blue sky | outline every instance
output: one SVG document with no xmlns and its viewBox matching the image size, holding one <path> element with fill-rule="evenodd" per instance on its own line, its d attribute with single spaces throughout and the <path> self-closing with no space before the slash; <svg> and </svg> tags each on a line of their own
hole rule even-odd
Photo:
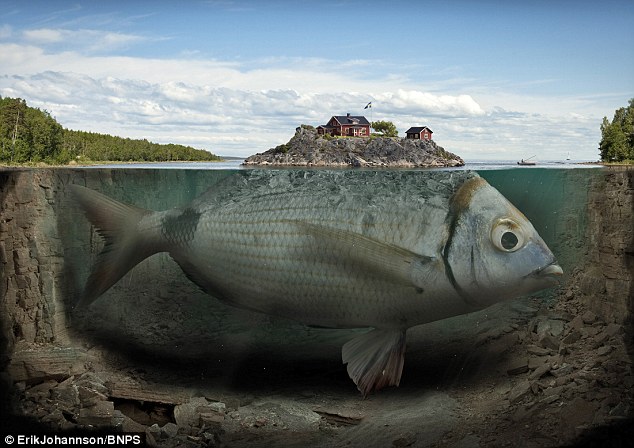
<svg viewBox="0 0 634 448">
<path fill-rule="evenodd" d="M 247 156 L 286 142 L 300 123 L 322 125 L 333 115 L 370 113 L 362 108 L 372 100 L 371 118 L 394 121 L 402 136 L 409 126 L 426 125 L 433 129 L 436 143 L 468 159 L 517 159 L 534 155 L 540 160 L 562 160 L 570 150 L 574 159 L 597 160 L 601 120 L 634 96 L 634 1 L 444 1 L 300 0 L 100 1 L 2 1 L 0 9 L 0 95 L 25 98 L 30 105 L 50 111 L 65 127 L 195 146 L 223 155 Z"/>
</svg>

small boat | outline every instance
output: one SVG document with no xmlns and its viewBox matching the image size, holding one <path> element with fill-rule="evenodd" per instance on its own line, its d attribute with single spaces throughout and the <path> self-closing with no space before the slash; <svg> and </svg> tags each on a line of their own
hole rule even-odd
<svg viewBox="0 0 634 448">
<path fill-rule="evenodd" d="M 535 157 L 535 155 L 532 156 L 526 159 L 522 159 L 516 163 L 519 165 L 529 166 L 533 166 L 536 165 L 536 161 L 529 160 Z"/>
</svg>

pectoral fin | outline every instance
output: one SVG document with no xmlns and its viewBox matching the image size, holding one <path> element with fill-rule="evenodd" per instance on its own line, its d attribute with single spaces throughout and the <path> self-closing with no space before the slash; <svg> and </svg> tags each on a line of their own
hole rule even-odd
<svg viewBox="0 0 634 448">
<path fill-rule="evenodd" d="M 387 280 L 402 285 L 415 287 L 412 272 L 436 259 L 421 255 L 391 244 L 381 242 L 353 232 L 297 221 L 292 221 L 295 225 L 314 237 L 323 245 L 330 246 L 335 254 L 349 259 L 353 259 L 356 264 L 380 275 Z"/>
<path fill-rule="evenodd" d="M 348 374 L 364 397 L 374 390 L 378 390 L 386 386 L 399 385 L 404 361 L 405 343 L 405 330 L 388 330 L 376 329 L 351 340 L 344 345 L 342 351 L 342 362 L 347 365 Z"/>
</svg>

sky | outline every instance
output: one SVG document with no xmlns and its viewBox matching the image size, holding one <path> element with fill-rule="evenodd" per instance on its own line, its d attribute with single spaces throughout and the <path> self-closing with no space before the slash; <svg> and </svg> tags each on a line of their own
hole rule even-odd
<svg viewBox="0 0 634 448">
<path fill-rule="evenodd" d="M 0 96 L 24 98 L 30 106 L 49 111 L 65 128 L 192 146 L 226 156 L 248 156 L 287 142 L 300 124 L 323 125 L 334 115 L 365 115 L 368 119 L 393 121 L 402 137 L 410 126 L 429 126 L 438 145 L 469 160 L 513 160 L 534 156 L 539 160 L 562 160 L 569 155 L 576 160 L 597 160 L 601 121 L 634 98 L 634 0 L 571 1 L 421 0 L 242 0 L 120 1 L 0 0 Z"/>
</svg>

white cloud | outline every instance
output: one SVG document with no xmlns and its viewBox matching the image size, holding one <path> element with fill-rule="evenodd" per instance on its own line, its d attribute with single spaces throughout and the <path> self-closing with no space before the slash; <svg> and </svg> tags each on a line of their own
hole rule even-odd
<svg viewBox="0 0 634 448">
<path fill-rule="evenodd" d="M 39 29 L 24 30 L 22 34 L 25 41 L 32 44 L 41 45 L 56 45 L 63 44 L 70 48 L 78 50 L 86 50 L 90 52 L 102 52 L 124 47 L 132 44 L 147 40 L 147 38 L 136 35 L 87 29 L 71 30 L 65 29 L 41 28 Z"/>
<path fill-rule="evenodd" d="M 34 30 L 27 30 L 23 32 L 23 35 L 26 40 L 35 43 L 46 44 L 57 43 L 65 40 L 70 33 L 69 31 L 50 29 L 38 29 Z"/>
<path fill-rule="evenodd" d="M 449 116 L 453 117 L 468 116 L 479 116 L 484 115 L 484 111 L 476 101 L 469 95 L 437 95 L 427 92 L 399 89 L 395 92 L 388 92 L 376 95 L 377 100 L 386 105 L 388 110 L 416 112 L 434 116 Z"/>
<path fill-rule="evenodd" d="M 112 56 L 86 56 L 76 51 L 48 52 L 39 46 L 0 43 L 0 95 L 25 98 L 32 106 L 47 109 L 66 127 L 158 141 L 188 144 L 226 155 L 247 155 L 265 150 L 288 140 L 300 123 L 317 125 L 325 123 L 331 115 L 350 113 L 372 115 L 374 119 L 394 121 L 402 133 L 411 125 L 429 125 L 433 130 L 437 142 L 449 150 L 468 158 L 520 158 L 541 150 L 540 159 L 559 158 L 569 150 L 581 149 L 583 158 L 596 159 L 599 120 L 593 108 L 597 100 L 568 98 L 549 99 L 494 92 L 475 87 L 468 93 L 469 86 L 451 79 L 445 84 L 435 84 L 432 91 L 406 78 L 370 70 L 378 65 L 356 60 L 344 66 L 318 59 L 300 60 L 264 60 L 241 63 L 198 59 L 148 59 Z M 58 38 L 53 30 L 41 29 L 29 39 L 51 42 Z M 89 34 L 88 46 L 108 39 L 107 34 Z M 119 45 L 129 41 L 127 35 L 112 35 L 110 44 Z M 362 110 L 369 100 L 373 102 L 373 110 Z"/>
</svg>

